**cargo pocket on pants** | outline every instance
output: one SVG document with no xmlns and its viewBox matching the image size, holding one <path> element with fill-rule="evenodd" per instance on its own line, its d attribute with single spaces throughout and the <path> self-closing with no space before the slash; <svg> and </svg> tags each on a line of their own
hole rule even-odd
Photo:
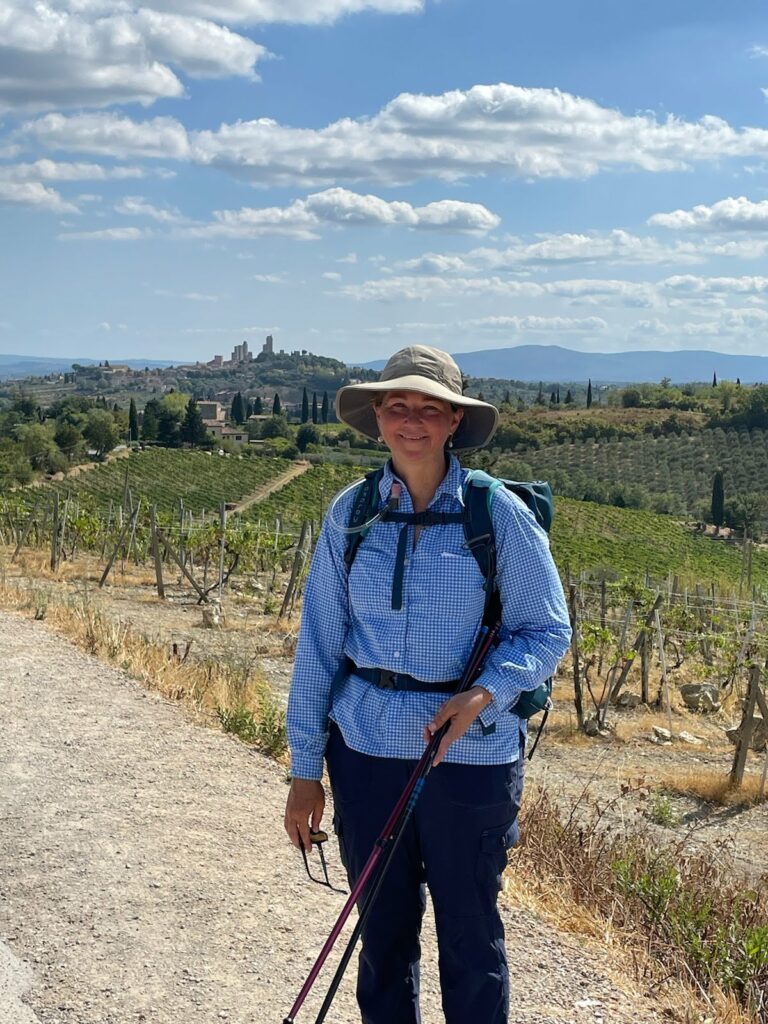
<svg viewBox="0 0 768 1024">
<path fill-rule="evenodd" d="M 485 890 L 494 902 L 501 887 L 502 876 L 508 862 L 508 852 L 519 842 L 519 828 L 516 820 L 504 825 L 485 830 L 481 833 L 480 849 L 476 873 L 477 881 Z"/>
</svg>

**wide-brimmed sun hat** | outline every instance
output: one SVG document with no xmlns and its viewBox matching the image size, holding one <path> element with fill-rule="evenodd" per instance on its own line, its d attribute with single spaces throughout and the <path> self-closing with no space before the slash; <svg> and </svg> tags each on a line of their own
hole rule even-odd
<svg viewBox="0 0 768 1024">
<path fill-rule="evenodd" d="M 392 390 L 414 391 L 447 401 L 465 411 L 453 438 L 453 449 L 465 449 L 483 447 L 491 439 L 497 427 L 499 415 L 497 409 L 489 403 L 463 395 L 461 371 L 452 357 L 441 350 L 425 345 L 413 345 L 400 350 L 391 357 L 382 371 L 378 381 L 345 386 L 336 393 L 336 411 L 338 419 L 370 438 L 377 439 L 379 434 L 373 403 L 376 394 Z"/>
</svg>

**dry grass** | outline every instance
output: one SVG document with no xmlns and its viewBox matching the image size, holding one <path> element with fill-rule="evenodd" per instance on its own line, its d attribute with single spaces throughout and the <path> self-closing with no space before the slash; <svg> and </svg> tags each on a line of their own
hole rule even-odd
<svg viewBox="0 0 768 1024">
<path fill-rule="evenodd" d="M 514 853 L 506 886 L 507 895 L 549 918 L 559 927 L 612 944 L 633 960 L 636 973 L 658 992 L 671 1019 L 688 1022 L 707 1020 L 721 1024 L 768 1024 L 768 885 L 751 886 L 734 872 L 725 849 L 693 853 L 686 850 L 684 842 L 660 849 L 652 834 L 646 833 L 639 810 L 622 815 L 621 803 L 632 787 L 626 786 L 623 796 L 601 806 L 584 795 L 565 820 L 546 790 L 535 789 L 525 798 L 521 815 L 522 844 Z"/>
<path fill-rule="evenodd" d="M 654 787 L 660 790 L 691 796 L 708 803 L 713 803 L 725 806 L 742 807 L 752 806 L 768 800 L 768 784 L 763 790 L 761 774 L 745 774 L 741 787 L 734 787 L 728 774 L 699 766 L 694 770 L 677 770 L 673 773 L 654 775 Z"/>
</svg>

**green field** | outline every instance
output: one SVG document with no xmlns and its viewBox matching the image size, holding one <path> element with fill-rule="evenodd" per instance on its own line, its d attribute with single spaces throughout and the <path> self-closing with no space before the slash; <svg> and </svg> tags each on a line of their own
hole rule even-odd
<svg viewBox="0 0 768 1024">
<path fill-rule="evenodd" d="M 653 513 L 558 498 L 552 533 L 552 551 L 562 573 L 584 571 L 588 573 L 642 580 L 647 572 L 657 579 L 665 579 L 669 574 L 678 575 L 683 582 L 716 582 L 738 587 L 741 573 L 742 553 L 739 547 L 697 533 L 684 523 L 672 517 Z M 753 582 L 764 591 L 768 587 L 768 551 L 758 549 L 753 552 Z"/>
<path fill-rule="evenodd" d="M 262 502 L 251 506 L 244 515 L 252 521 L 260 520 L 264 523 L 274 523 L 275 517 L 279 516 L 283 525 L 298 526 L 305 520 L 321 521 L 334 495 L 351 481 L 361 479 L 367 470 L 365 468 L 327 463 L 322 465 L 314 466 Z"/>
<path fill-rule="evenodd" d="M 52 489 L 79 502 L 82 507 L 98 511 L 105 510 L 111 502 L 119 505 L 123 500 L 127 471 L 127 483 L 134 505 L 141 496 L 145 506 L 155 504 L 160 512 L 169 512 L 179 508 L 179 500 L 183 499 L 185 509 L 197 514 L 205 510 L 211 513 L 217 512 L 221 503 L 238 501 L 281 473 L 291 464 L 285 460 L 264 457 L 250 458 L 212 454 L 194 450 L 175 450 L 163 448 L 152 448 L 134 452 L 127 458 L 114 460 L 90 470 L 43 487 L 24 491 L 26 503 L 32 506 L 39 497 Z"/>
<path fill-rule="evenodd" d="M 557 497 L 551 548 L 561 572 L 631 579 L 643 583 L 647 573 L 659 581 L 676 574 L 683 583 L 714 583 L 737 588 L 743 567 L 740 547 L 696 533 L 689 525 L 674 517 Z M 121 504 L 127 475 L 134 505 L 140 497 L 145 509 L 153 502 L 166 517 L 178 510 L 181 498 L 187 511 L 216 513 L 221 501 L 233 503 L 283 472 L 290 463 L 280 459 L 223 457 L 195 451 L 155 448 L 139 452 L 61 481 L 22 492 L 28 507 L 44 500 L 53 488 L 102 516 L 110 503 Z M 335 494 L 351 481 L 362 478 L 364 468 L 328 463 L 314 466 L 243 513 L 243 520 L 272 529 L 277 515 L 288 532 L 295 531 L 306 518 L 320 522 Z M 753 556 L 753 582 L 763 590 L 768 590 L 768 552 L 756 547 Z"/>
</svg>

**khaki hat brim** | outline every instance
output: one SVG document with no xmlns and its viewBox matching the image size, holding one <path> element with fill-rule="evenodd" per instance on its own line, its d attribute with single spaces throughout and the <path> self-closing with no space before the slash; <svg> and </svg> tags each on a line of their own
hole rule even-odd
<svg viewBox="0 0 768 1024">
<path fill-rule="evenodd" d="M 482 447 L 490 441 L 498 425 L 499 411 L 489 403 L 456 393 L 449 388 L 424 376 L 414 374 L 382 381 L 348 385 L 338 390 L 336 397 L 336 412 L 338 419 L 370 438 L 377 440 L 379 431 L 372 402 L 374 394 L 392 390 L 414 391 L 447 401 L 466 410 L 453 438 L 453 449 L 466 449 Z"/>
</svg>

